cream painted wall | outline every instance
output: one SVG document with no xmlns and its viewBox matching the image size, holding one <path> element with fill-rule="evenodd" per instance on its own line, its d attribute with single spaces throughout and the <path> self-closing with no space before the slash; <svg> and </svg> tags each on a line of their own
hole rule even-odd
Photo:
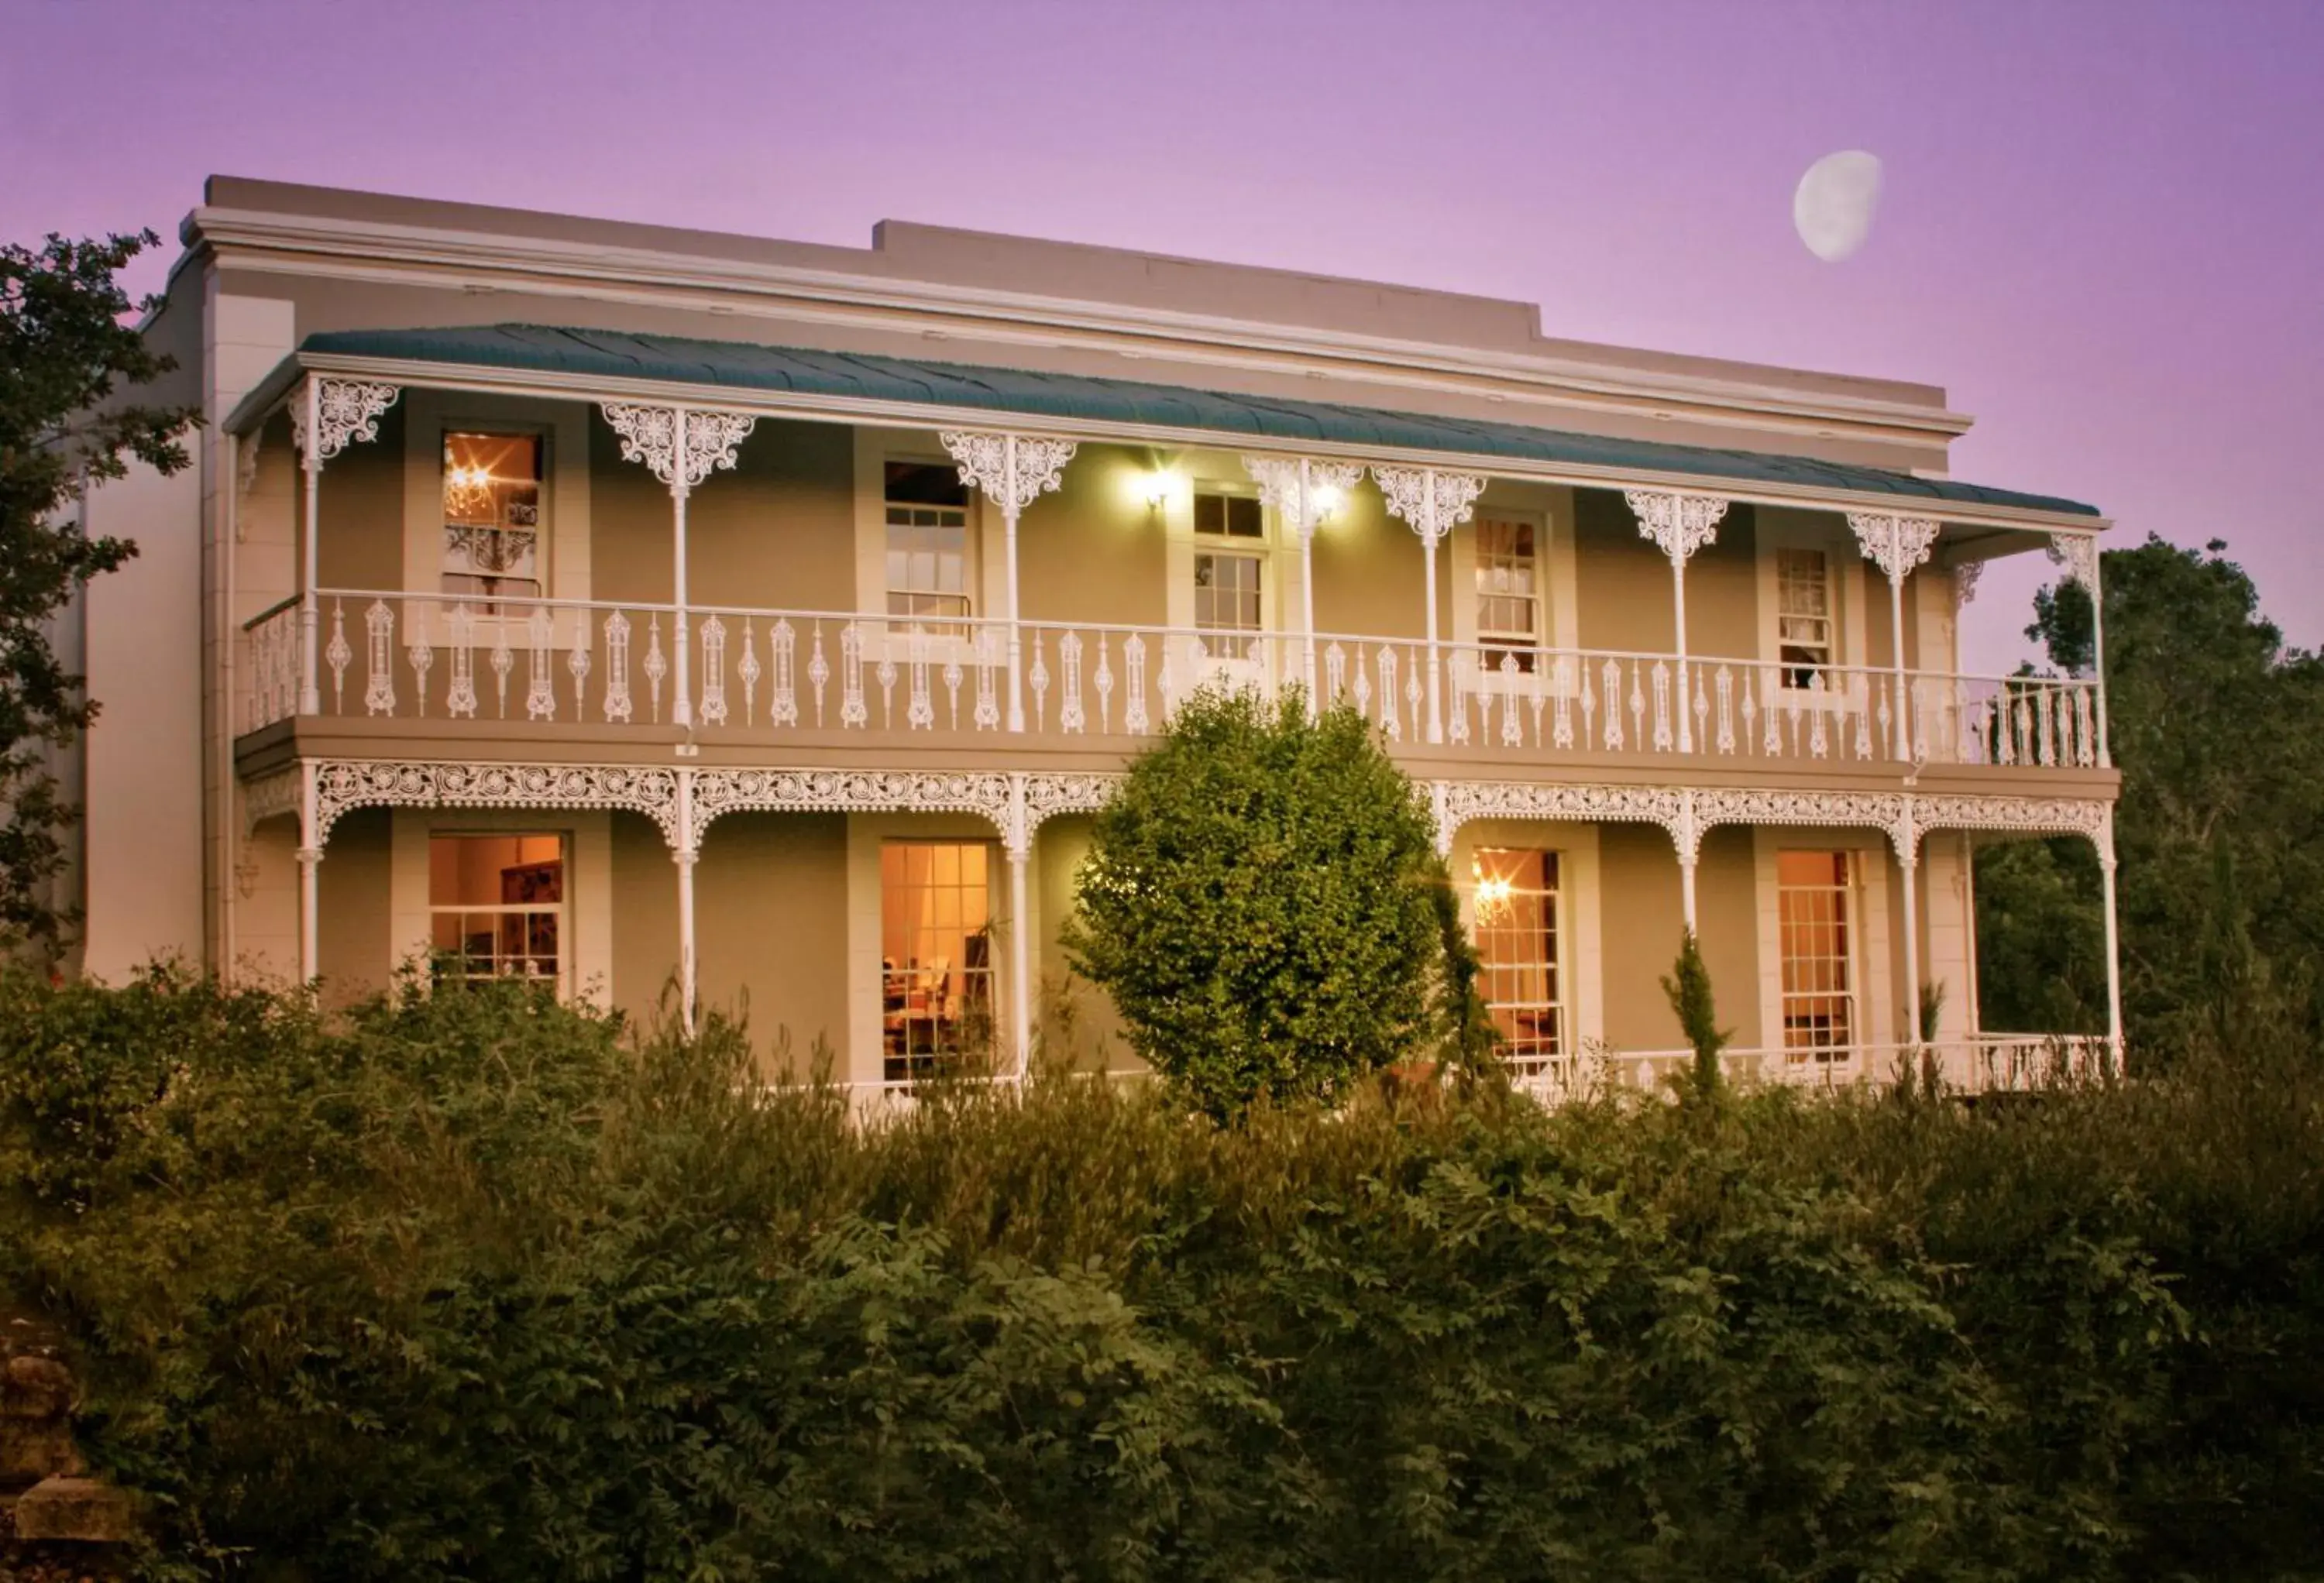
<svg viewBox="0 0 2324 1583">
<path fill-rule="evenodd" d="M 1034 970 L 1046 1054 L 1070 1057 L 1077 1069 L 1145 1071 L 1144 1063 L 1131 1052 L 1123 1035 L 1121 1019 L 1107 993 L 1074 972 L 1059 936 L 1075 909 L 1075 877 L 1089 851 L 1093 821 L 1084 815 L 1068 815 L 1046 821 L 1036 836 L 1029 884 L 1038 924 L 1040 948 Z M 1061 999 L 1070 1004 L 1070 1031 L 1051 1026 Z"/>
<path fill-rule="evenodd" d="M 87 532 L 134 540 L 139 553 L 118 569 L 92 581 L 86 590 L 83 665 L 88 695 L 101 710 L 82 744 L 83 972 L 116 981 L 159 956 L 204 962 L 205 775 L 203 673 L 188 659 L 202 652 L 201 478 L 198 466 L 167 478 L 134 462 L 126 477 L 91 491 L 84 517 Z"/>
<path fill-rule="evenodd" d="M 350 810 L 334 825 L 325 861 L 318 866 L 318 968 L 326 1004 L 344 1005 L 387 988 L 399 960 L 392 941 L 395 839 L 393 812 L 383 807 Z"/>
<path fill-rule="evenodd" d="M 817 1040 L 843 1053 L 849 1038 L 850 988 L 846 931 L 835 924 L 846 915 L 849 882 L 846 820 L 839 815 L 738 813 L 715 820 L 705 834 L 696 876 L 699 995 L 705 1007 L 747 1017 L 749 1031 L 767 1072 L 807 1075 Z"/>
</svg>

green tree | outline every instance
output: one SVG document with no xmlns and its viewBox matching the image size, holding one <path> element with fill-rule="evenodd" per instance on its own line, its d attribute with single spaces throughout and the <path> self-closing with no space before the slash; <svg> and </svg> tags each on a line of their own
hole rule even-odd
<svg viewBox="0 0 2324 1583">
<path fill-rule="evenodd" d="M 2261 1020 L 2324 1035 L 2324 661 L 2284 644 L 2281 630 L 2261 614 L 2257 589 L 2218 539 L 2196 552 L 2150 537 L 2142 546 L 2105 554 L 2102 569 L 2110 749 L 2124 778 L 2116 826 L 2126 1033 L 2151 1060 L 2179 1059 L 2197 1041 L 2235 1036 Z M 2080 843 L 2056 842 L 1989 850 L 1978 860 L 1981 978 L 1987 1023 L 2035 1017 L 2031 1032 L 2103 1026 L 2104 974 L 2098 864 Z M 2095 645 L 2088 594 L 2070 584 L 2039 594 L 2029 631 L 2060 668 L 2088 669 Z"/>
<path fill-rule="evenodd" d="M 116 283 L 116 272 L 159 239 L 149 232 L 89 241 L 50 235 L 42 246 L 0 245 L 0 940 L 32 943 L 52 953 L 73 916 L 51 907 L 47 883 L 64 864 L 61 833 L 78 815 L 60 796 L 49 759 L 93 721 L 97 708 L 49 642 L 48 623 L 92 578 L 114 569 L 135 552 L 129 540 L 88 538 L 69 514 L 92 483 L 123 477 L 132 458 L 170 474 L 189 463 L 180 436 L 196 419 L 192 409 L 141 405 L 120 399 L 126 389 L 149 383 L 172 368 L 171 360 L 151 351 L 128 318 L 137 308 Z"/>
<path fill-rule="evenodd" d="M 1734 1036 L 1731 1029 L 1719 1029 L 1711 982 L 1693 929 L 1683 929 L 1681 948 L 1671 974 L 1661 979 L 1662 988 L 1692 1051 L 1692 1065 L 1687 1087 L 1692 1096 L 1707 1101 L 1720 1093 L 1723 1085 L 1720 1055 Z"/>
<path fill-rule="evenodd" d="M 1065 940 L 1077 971 L 1111 993 L 1135 1052 L 1216 1114 L 1233 1114 L 1259 1094 L 1333 1093 L 1355 1075 L 1413 1055 L 1445 1014 L 1446 947 L 1433 893 L 1450 885 L 1414 789 L 1351 709 L 1331 710 L 1311 723 L 1296 693 L 1270 703 L 1231 689 L 1199 693 L 1178 711 L 1163 742 L 1139 759 L 1098 821 Z"/>
</svg>

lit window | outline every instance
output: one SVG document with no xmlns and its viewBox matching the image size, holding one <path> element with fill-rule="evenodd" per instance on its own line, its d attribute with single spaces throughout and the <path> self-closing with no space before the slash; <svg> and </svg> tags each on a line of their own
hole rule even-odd
<svg viewBox="0 0 2324 1583">
<path fill-rule="evenodd" d="M 1226 634 L 1204 640 L 1212 658 L 1242 660 L 1256 658 L 1257 640 L 1247 636 L 1263 630 L 1260 556 L 1197 549 L 1194 559 L 1195 628 L 1205 634 Z M 1264 539 L 1262 503 L 1255 496 L 1202 491 L 1194 495 L 1194 527 L 1198 535 L 1237 539 Z"/>
<path fill-rule="evenodd" d="M 1788 851 L 1778 853 L 1778 902 L 1784 1045 L 1794 1062 L 1845 1060 L 1857 1037 L 1852 964 L 1853 886 L 1850 856 L 1843 851 Z"/>
<path fill-rule="evenodd" d="M 540 594 L 540 507 L 543 446 L 539 436 L 455 432 L 444 435 L 442 480 L 444 538 L 440 590 L 445 594 L 472 596 L 490 603 L 503 597 L 537 598 Z"/>
<path fill-rule="evenodd" d="M 1821 550 L 1782 549 L 1777 552 L 1778 640 L 1784 686 L 1807 689 L 1821 676 L 1829 688 L 1834 680 L 1826 674 L 1832 661 L 1832 632 L 1831 604 L 1827 556 Z"/>
<path fill-rule="evenodd" d="M 557 834 L 491 834 L 487 835 L 434 835 L 429 843 L 429 902 L 432 947 L 438 982 L 514 977 L 563 987 L 565 925 L 564 841 Z"/>
<path fill-rule="evenodd" d="M 890 615 L 964 618 L 973 612 L 968 588 L 968 492 L 956 469 L 949 465 L 890 461 L 885 467 L 886 573 Z"/>
<path fill-rule="evenodd" d="M 1501 1054 L 1522 1068 L 1537 1068 L 1564 1053 L 1557 917 L 1558 855 L 1545 851 L 1480 848 L 1472 856 L 1473 936 L 1483 969 L 1481 989 L 1503 1043 Z"/>
<path fill-rule="evenodd" d="M 1530 672 L 1539 640 L 1539 574 L 1536 557 L 1536 529 L 1530 520 L 1480 518 L 1476 533 L 1477 631 L 1479 643 L 1488 649 L 1517 650 L 1518 667 Z"/>
<path fill-rule="evenodd" d="M 990 1053 L 993 1028 L 993 998 L 990 844 L 978 842 L 890 841 L 881 846 L 882 1008 L 885 1078 L 891 1082 L 922 1078 L 955 1069 L 964 1054 Z"/>
</svg>

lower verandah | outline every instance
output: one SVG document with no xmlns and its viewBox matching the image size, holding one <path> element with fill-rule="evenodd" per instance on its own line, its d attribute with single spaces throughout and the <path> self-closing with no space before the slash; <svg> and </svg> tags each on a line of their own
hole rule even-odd
<svg viewBox="0 0 2324 1583">
<path fill-rule="evenodd" d="M 710 826 L 695 872 L 701 1005 L 745 1017 L 766 1065 L 805 1073 L 818 1045 L 828 1050 L 835 1080 L 869 1084 L 921 1076 L 1012 1023 L 1004 862 L 991 824 L 970 815 L 738 812 Z M 386 984 L 399 965 L 435 955 L 435 972 L 534 975 L 646 1022 L 675 1018 L 679 919 L 669 845 L 650 820 L 624 812 L 361 808 L 340 818 L 319 869 L 319 964 L 327 996 L 344 999 Z M 1523 1063 L 1555 1063 L 1580 1051 L 1669 1052 L 1683 1042 L 1660 986 L 1682 936 L 1681 879 L 1668 835 L 1653 825 L 1480 819 L 1462 826 L 1450 860 L 1509 1054 Z M 1885 836 L 1868 830 L 1721 825 L 1704 836 L 1696 881 L 1702 947 L 1737 1048 L 1780 1051 L 1795 1081 L 1908 1038 L 1897 867 Z M 1136 1067 L 1104 994 L 1072 974 L 1058 938 L 1090 833 L 1085 815 L 1047 822 L 1032 847 L 1028 900 L 1035 1026 L 1084 1066 Z M 1948 831 L 1924 839 L 1920 879 L 1922 978 L 1943 995 L 1934 1035 L 1952 1039 L 1976 1030 L 1967 837 Z M 287 979 L 295 958 L 295 842 L 280 822 L 253 833 L 242 961 Z"/>
</svg>

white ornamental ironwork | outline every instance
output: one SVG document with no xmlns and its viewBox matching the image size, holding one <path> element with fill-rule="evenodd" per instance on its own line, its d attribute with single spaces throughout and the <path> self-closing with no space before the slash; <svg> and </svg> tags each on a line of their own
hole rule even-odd
<svg viewBox="0 0 2324 1583">
<path fill-rule="evenodd" d="M 964 483 L 979 490 L 1001 509 L 1004 528 L 1007 610 L 1008 730 L 1018 733 L 1024 730 L 1021 621 L 1017 548 L 1018 520 L 1023 509 L 1044 493 L 1062 487 L 1062 471 L 1076 451 L 1074 440 L 1007 433 L 942 430 L 938 438 L 955 463 Z"/>
<path fill-rule="evenodd" d="M 1895 690 L 1901 704 L 1906 690 L 1904 641 L 1902 588 L 1907 575 L 1929 558 L 1941 528 L 1935 520 L 1887 513 L 1849 512 L 1847 519 L 1865 557 L 1879 566 L 1890 584 L 1892 606 L 1891 634 Z M 1900 707 L 1894 717 L 1892 741 L 1897 759 L 1911 760 L 1914 734 L 1906 718 L 1909 711 Z"/>
<path fill-rule="evenodd" d="M 309 386 L 287 403 L 294 443 L 309 471 L 315 471 L 354 441 L 370 442 L 378 439 L 380 419 L 399 397 L 400 388 L 392 384 L 310 375 Z"/>
<path fill-rule="evenodd" d="M 1431 744 L 1444 741 L 1442 713 L 1443 668 L 1437 628 L 1436 548 L 1457 524 L 1469 520 L 1488 480 L 1481 475 L 1432 469 L 1375 465 L 1372 471 L 1390 513 L 1408 523 L 1424 545 L 1427 652 L 1426 734 Z M 1407 679 L 1416 688 L 1419 679 L 1416 671 Z M 1414 698 L 1416 725 L 1419 720 L 1417 698 Z"/>
<path fill-rule="evenodd" d="M 1624 498 L 1638 521 L 1640 536 L 1654 542 L 1671 564 L 1674 587 L 1674 649 L 1678 664 L 1677 748 L 1682 753 L 1693 750 L 1686 661 L 1688 651 L 1684 587 L 1685 565 L 1696 552 L 1715 541 L 1718 526 L 1729 509 L 1729 501 L 1715 495 L 1629 489 Z"/>
</svg>

